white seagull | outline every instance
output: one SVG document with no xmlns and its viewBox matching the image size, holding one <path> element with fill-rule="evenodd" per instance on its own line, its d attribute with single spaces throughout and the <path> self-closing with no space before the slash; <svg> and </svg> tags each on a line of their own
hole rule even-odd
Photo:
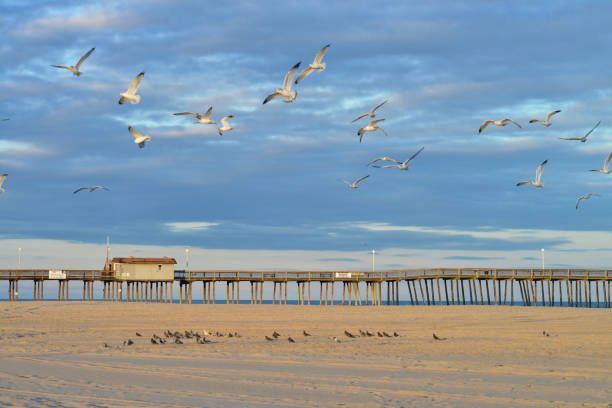
<svg viewBox="0 0 612 408">
<path fill-rule="evenodd" d="M 360 182 L 369 177 L 369 175 L 367 175 L 365 176 L 360 178 L 355 181 L 356 182 L 351 183 L 345 180 L 342 180 L 343 182 L 353 189 L 357 189 Z"/>
<path fill-rule="evenodd" d="M 538 122 L 547 127 L 551 125 L 550 120 L 552 116 L 556 114 L 561 112 L 561 110 L 556 110 L 548 113 L 545 120 L 544 121 L 537 119 L 532 119 L 528 122 L 530 123 L 533 123 Z"/>
<path fill-rule="evenodd" d="M 304 69 L 299 75 L 295 81 L 296 85 L 309 75 L 315 70 L 322 71 L 326 69 L 326 63 L 321 61 L 324 55 L 331 44 L 328 44 L 319 51 L 316 55 L 313 63 L 309 64 L 308 68 Z"/>
<path fill-rule="evenodd" d="M 497 126 L 505 126 L 509 123 L 513 123 L 515 125 L 520 128 L 522 128 L 519 124 L 510 118 L 505 118 L 501 120 L 485 120 L 481 125 L 478 131 L 478 133 L 480 133 L 485 129 L 487 125 L 492 124 L 496 125 Z"/>
<path fill-rule="evenodd" d="M 589 193 L 587 194 L 582 196 L 577 199 L 576 204 L 576 210 L 578 210 L 578 208 L 580 201 L 584 199 L 588 199 L 592 196 L 597 196 L 597 194 L 593 193 Z"/>
<path fill-rule="evenodd" d="M 423 146 L 421 149 L 420 149 L 414 154 L 409 158 L 403 162 L 398 162 L 396 161 L 397 164 L 388 165 L 382 166 L 374 166 L 372 167 L 383 168 L 391 168 L 396 167 L 400 169 L 401 170 L 409 170 L 410 166 L 407 164 L 416 157 L 424 148 Z"/>
<path fill-rule="evenodd" d="M 599 172 L 605 174 L 610 174 L 612 171 L 610 170 L 609 169 L 610 162 L 612 158 L 612 152 L 605 160 L 603 169 L 593 169 L 589 171 Z"/>
<path fill-rule="evenodd" d="M 379 161 L 391 161 L 399 164 L 401 162 L 390 157 L 384 156 L 373 160 L 366 165 L 369 166 Z"/>
<path fill-rule="evenodd" d="M 367 125 L 366 126 L 359 129 L 357 134 L 360 138 L 360 143 L 361 143 L 363 136 L 364 133 L 370 131 L 375 131 L 378 129 L 382 131 L 385 135 L 387 135 L 386 131 L 381 127 L 376 124 L 378 123 L 385 120 L 384 118 L 372 121 Z"/>
<path fill-rule="evenodd" d="M 576 137 L 568 138 L 564 138 L 560 137 L 559 139 L 566 140 L 574 140 L 579 141 L 584 143 L 587 141 L 587 137 L 600 125 L 601 121 L 598 121 L 596 125 L 591 129 L 582 137 L 580 138 Z"/>
<path fill-rule="evenodd" d="M 127 100 L 132 104 L 137 104 L 140 102 L 141 96 L 136 94 L 137 90 L 142 79 L 144 75 L 144 72 L 140 72 L 131 82 L 127 91 L 120 93 L 121 97 L 118 103 L 123 105 Z"/>
<path fill-rule="evenodd" d="M 134 127 L 128 126 L 128 129 L 134 138 L 134 143 L 138 145 L 141 149 L 145 147 L 145 142 L 151 140 L 150 136 L 146 135 L 144 136 L 133 128 Z"/>
<path fill-rule="evenodd" d="M 74 191 L 73 194 L 75 194 L 79 192 L 85 190 L 89 190 L 87 191 L 92 192 L 96 190 L 97 189 L 103 189 L 109 191 L 110 191 L 109 189 L 103 186 L 95 185 L 97 186 L 85 187 L 81 187 Z"/>
<path fill-rule="evenodd" d="M 0 175 L 0 193 L 6 192 L 5 191 L 2 187 L 2 185 L 4 181 L 8 175 L 9 174 L 5 174 L 7 173 Z"/>
<path fill-rule="evenodd" d="M 95 49 L 95 47 L 91 49 L 88 52 L 82 56 L 74 66 L 52 65 L 50 66 L 54 67 L 64 69 L 71 71 L 73 75 L 78 77 L 78 76 L 82 75 L 82 72 L 78 70 L 80 67 L 88 57 L 92 54 Z"/>
<path fill-rule="evenodd" d="M 301 63 L 300 61 L 290 69 L 286 75 L 284 80 L 283 87 L 278 89 L 273 93 L 267 96 L 263 102 L 263 105 L 267 103 L 271 100 L 278 97 L 285 97 L 284 102 L 292 102 L 296 99 L 297 95 L 297 91 L 291 91 L 291 86 L 296 72 Z"/>
<path fill-rule="evenodd" d="M 546 159 L 537 169 L 536 173 L 536 177 L 535 181 L 525 181 L 517 183 L 517 186 L 521 186 L 526 184 L 530 184 L 536 187 L 537 188 L 543 188 L 544 184 L 540 182 L 542 171 L 544 167 L 547 163 Z"/>
<path fill-rule="evenodd" d="M 198 123 L 207 124 L 215 124 L 215 121 L 211 120 L 210 118 L 212 110 L 212 106 L 203 114 L 191 112 L 186 112 L 174 113 L 174 115 L 190 115 L 194 116 L 197 120 Z"/>
<path fill-rule="evenodd" d="M 377 105 L 372 109 L 368 112 L 359 116 L 350 123 L 352 123 L 362 118 L 367 116 L 371 118 L 373 118 L 376 116 L 375 111 L 386 103 L 389 100 L 386 100 L 381 103 Z"/>
<path fill-rule="evenodd" d="M 232 128 L 228 123 L 229 119 L 233 118 L 233 115 L 229 115 L 221 119 L 222 127 L 218 127 L 218 131 L 220 136 L 222 136 L 225 131 L 233 130 L 233 126 Z"/>
</svg>

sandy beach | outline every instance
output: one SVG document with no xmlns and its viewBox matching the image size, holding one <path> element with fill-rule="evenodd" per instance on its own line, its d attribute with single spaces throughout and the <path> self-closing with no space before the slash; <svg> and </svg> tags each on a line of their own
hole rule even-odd
<svg viewBox="0 0 612 408">
<path fill-rule="evenodd" d="M 478 306 L 432 307 L 345 307 L 250 305 L 187 305 L 29 302 L 15 303 L 0 303 L 0 406 L 157 406 L 252 407 L 337 406 L 368 407 L 386 406 L 409 407 L 564 407 L 569 406 L 612 407 L 612 313 L 602 309 L 542 308 Z M 201 344 L 186 338 L 182 344 L 151 345 L 151 334 L 163 335 L 164 330 L 191 330 L 240 333 L 240 338 L 210 337 L 213 343 Z M 344 329 L 358 335 L 360 330 L 397 332 L 401 337 L 346 337 Z M 266 340 L 275 330 L 282 335 L 277 341 Z M 130 347 L 122 343 L 129 338 L 135 342 Z M 313 336 L 305 337 L 301 331 L 305 329 Z M 432 339 L 434 331 L 443 340 Z M 291 335 L 297 343 L 286 341 Z M 331 340 L 335 335 L 341 342 Z"/>
</svg>

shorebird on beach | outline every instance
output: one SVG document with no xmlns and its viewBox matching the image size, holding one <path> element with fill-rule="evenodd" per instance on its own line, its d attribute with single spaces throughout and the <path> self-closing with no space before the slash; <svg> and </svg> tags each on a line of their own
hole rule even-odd
<svg viewBox="0 0 612 408">
<path fill-rule="evenodd" d="M 137 332 L 134 334 L 138 337 L 142 337 L 142 335 L 138 332 Z"/>
<path fill-rule="evenodd" d="M 362 177 L 355 181 L 356 182 L 351 183 L 345 180 L 341 180 L 346 184 L 352 189 L 356 189 L 360 186 L 357 185 L 363 180 L 369 177 L 369 175 L 365 175 L 367 176 Z"/>
<path fill-rule="evenodd" d="M 321 62 L 324 55 L 331 44 L 328 44 L 321 49 L 316 55 L 313 63 L 309 64 L 308 68 L 304 69 L 299 75 L 297 79 L 295 80 L 295 84 L 298 84 L 300 82 L 314 71 L 316 70 L 321 71 L 325 70 L 326 66 L 326 62 Z"/>
<path fill-rule="evenodd" d="M 140 102 L 141 96 L 136 94 L 137 90 L 142 79 L 144 75 L 144 72 L 141 72 L 133 79 L 128 88 L 127 91 L 120 93 L 121 97 L 118 103 L 123 105 L 127 100 L 132 104 L 137 104 Z"/>
<path fill-rule="evenodd" d="M 306 336 L 311 336 L 311 334 L 307 333 L 304 329 L 303 331 L 303 335 Z"/>
<path fill-rule="evenodd" d="M 589 193 L 587 194 L 582 196 L 577 199 L 576 204 L 576 210 L 578 210 L 578 207 L 581 200 L 583 200 L 591 198 L 591 196 L 597 196 L 597 194 L 593 193 Z"/>
<path fill-rule="evenodd" d="M 128 129 L 134 138 L 134 143 L 138 145 L 141 149 L 145 147 L 145 142 L 151 140 L 150 136 L 146 135 L 144 136 L 133 128 L 134 127 L 128 126 Z"/>
<path fill-rule="evenodd" d="M 50 66 L 54 67 L 64 69 L 71 71 L 73 75 L 78 77 L 78 76 L 82 75 L 82 72 L 78 70 L 80 67 L 85 61 L 93 52 L 95 48 L 96 47 L 92 48 L 86 53 L 82 56 L 74 66 L 52 65 Z"/>
<path fill-rule="evenodd" d="M 277 338 L 281 336 L 278 332 L 274 331 L 272 335 L 274 338 Z"/>
<path fill-rule="evenodd" d="M 153 338 L 151 338 L 150 341 L 151 343 L 156 345 L 159 343 Z"/>
<path fill-rule="evenodd" d="M 433 339 L 440 341 L 446 340 L 446 338 L 442 338 L 438 336 L 434 333 L 433 334 Z"/>
<path fill-rule="evenodd" d="M 598 121 L 596 125 L 592 128 L 582 137 L 578 138 L 579 137 L 575 137 L 565 138 L 561 137 L 558 139 L 566 140 L 579 141 L 583 143 L 584 143 L 587 141 L 587 137 L 598 127 L 601 122 L 602 121 Z"/>
<path fill-rule="evenodd" d="M 515 125 L 520 128 L 522 128 L 519 124 L 510 118 L 505 118 L 501 120 L 485 120 L 481 125 L 478 131 L 479 135 L 489 124 L 493 124 L 497 126 L 505 126 L 509 123 L 513 123 Z"/>
<path fill-rule="evenodd" d="M 521 186 L 526 184 L 530 184 L 536 187 L 537 188 L 543 188 L 544 184 L 540 181 L 543 168 L 547 164 L 547 160 L 545 160 L 537 169 L 536 173 L 536 177 L 535 181 L 523 181 L 516 184 L 517 186 Z"/>
<path fill-rule="evenodd" d="M 73 194 L 75 194 L 81 191 L 87 190 L 90 192 L 92 192 L 98 189 L 103 189 L 109 191 L 110 191 L 109 189 L 103 186 L 95 185 L 97 186 L 85 187 L 81 187 L 74 191 L 73 190 Z M 138 333 L 136 334 L 139 336 L 140 336 Z"/>
<path fill-rule="evenodd" d="M 203 114 L 191 112 L 184 112 L 174 113 L 173 115 L 177 116 L 182 115 L 191 115 L 195 117 L 198 123 L 207 124 L 215 124 L 215 120 L 214 122 L 210 117 L 212 112 L 212 106 Z"/>
<path fill-rule="evenodd" d="M 295 340 L 291 337 L 289 335 L 288 340 L 288 342 L 293 343 L 295 343 Z"/>
<path fill-rule="evenodd" d="M 230 116 L 226 116 L 221 119 L 222 126 L 218 128 L 219 135 L 222 136 L 225 131 L 229 131 L 235 129 L 228 124 L 229 119 L 230 119 L 234 117 L 233 115 L 228 115 Z"/>
<path fill-rule="evenodd" d="M 368 337 L 372 337 L 375 335 L 369 331 L 366 331 L 367 338 Z"/>
<path fill-rule="evenodd" d="M 377 105 L 372 109 L 368 112 L 359 116 L 356 118 L 350 123 L 352 123 L 359 120 L 360 119 L 366 117 L 374 118 L 376 116 L 375 111 L 385 104 L 388 100 L 386 100 L 381 103 Z"/>
<path fill-rule="evenodd" d="M 352 338 L 356 338 L 356 336 L 349 332 L 350 331 L 345 330 L 344 333 L 347 337 Z"/>
<path fill-rule="evenodd" d="M 528 122 L 530 123 L 533 123 L 538 122 L 547 127 L 551 125 L 550 120 L 552 116 L 556 114 L 561 112 L 561 110 L 554 110 L 556 111 L 549 112 L 547 115 L 545 120 L 544 121 L 537 119 L 532 119 Z"/>
<path fill-rule="evenodd" d="M 334 336 L 333 335 L 332 339 L 334 342 L 341 343 L 341 340 Z"/>
<path fill-rule="evenodd" d="M 265 334 L 265 339 L 268 341 L 274 341 L 275 339 L 276 338 L 272 338 L 266 335 Z"/>
<path fill-rule="evenodd" d="M 393 335 L 395 337 L 400 337 L 400 335 L 396 332 L 394 332 Z"/>
<path fill-rule="evenodd" d="M 397 164 L 388 165 L 382 166 L 374 166 L 372 167 L 381 168 L 392 168 L 396 167 L 400 169 L 405 171 L 410 169 L 410 166 L 407 164 L 416 157 L 424 148 L 423 146 L 422 148 L 415 153 L 409 158 L 403 162 L 397 162 Z"/>
<path fill-rule="evenodd" d="M 129 346 L 135 343 L 130 339 L 129 338 L 126 344 Z"/>
<path fill-rule="evenodd" d="M 372 121 L 367 125 L 366 126 L 359 129 L 357 134 L 358 134 L 360 142 L 361 144 L 363 136 L 365 132 L 372 131 L 380 130 L 386 135 L 387 135 L 386 131 L 381 127 L 376 123 L 378 123 L 385 120 L 384 118 Z"/>
<path fill-rule="evenodd" d="M 285 97 L 284 102 L 292 102 L 296 99 L 297 95 L 297 91 L 291 91 L 291 87 L 295 74 L 301 63 L 302 62 L 298 62 L 288 71 L 285 77 L 282 88 L 278 88 L 275 92 L 267 96 L 263 102 L 263 104 L 268 103 L 272 99 L 280 97 Z"/>
<path fill-rule="evenodd" d="M 608 174 L 612 172 L 609 168 L 610 162 L 612 158 L 612 153 L 605 159 L 604 163 L 604 167 L 601 169 L 593 169 L 589 171 L 604 173 L 602 174 Z M 2 178 L 1 180 L 0 178 L 0 186 L 1 184 Z"/>
<path fill-rule="evenodd" d="M 0 175 L 0 193 L 4 193 L 5 191 L 3 187 L 2 189 L 2 185 L 4 181 L 8 175 L 9 174 L 5 174 L 7 173 Z"/>
</svg>

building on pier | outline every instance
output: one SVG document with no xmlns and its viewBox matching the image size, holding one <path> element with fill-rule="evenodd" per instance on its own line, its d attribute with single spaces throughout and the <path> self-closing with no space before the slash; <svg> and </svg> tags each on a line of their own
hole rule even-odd
<svg viewBox="0 0 612 408">
<path fill-rule="evenodd" d="M 173 258 L 147 258 L 125 257 L 115 257 L 107 263 L 105 270 L 112 272 L 115 279 L 121 281 L 174 281 L 174 266 L 178 262 Z"/>
</svg>

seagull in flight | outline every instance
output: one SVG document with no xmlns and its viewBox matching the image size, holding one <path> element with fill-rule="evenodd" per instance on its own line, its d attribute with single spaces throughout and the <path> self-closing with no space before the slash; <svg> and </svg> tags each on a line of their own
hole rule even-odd
<svg viewBox="0 0 612 408">
<path fill-rule="evenodd" d="M 174 113 L 174 115 L 191 115 L 195 117 L 198 123 L 207 124 L 215 124 L 215 121 L 211 120 L 210 118 L 212 111 L 212 106 L 203 114 L 191 112 L 186 112 Z"/>
<path fill-rule="evenodd" d="M 355 181 L 356 182 L 351 183 L 345 180 L 343 180 L 343 182 L 353 189 L 357 189 L 359 187 L 358 184 L 365 179 L 369 177 L 369 175 L 365 175 L 367 176 L 362 177 Z"/>
<path fill-rule="evenodd" d="M 284 80 L 283 87 L 278 89 L 273 93 L 267 96 L 263 102 L 263 105 L 267 103 L 271 100 L 278 97 L 285 97 L 284 102 L 292 102 L 296 99 L 297 95 L 297 91 L 291 91 L 291 87 L 295 74 L 301 63 L 301 60 L 291 68 L 287 73 Z"/>
<path fill-rule="evenodd" d="M 360 143 L 361 143 L 363 136 L 364 133 L 368 131 L 375 131 L 379 129 L 386 135 L 387 135 L 386 131 L 381 127 L 376 124 L 378 123 L 385 120 L 384 118 L 372 121 L 367 125 L 366 126 L 359 129 L 357 134 L 360 138 Z"/>
<path fill-rule="evenodd" d="M 123 105 L 127 100 L 132 104 L 137 104 L 140 102 L 141 96 L 136 94 L 137 90 L 142 79 L 144 75 L 144 72 L 141 72 L 133 79 L 128 88 L 127 91 L 120 93 L 121 97 L 118 103 Z"/>
<path fill-rule="evenodd" d="M 501 120 L 485 120 L 481 125 L 478 132 L 480 134 L 489 124 L 493 124 L 497 126 L 505 126 L 509 123 L 513 123 L 515 125 L 520 128 L 522 128 L 519 124 L 510 118 L 505 118 Z"/>
<path fill-rule="evenodd" d="M 90 49 L 87 53 L 82 56 L 74 66 L 52 65 L 52 67 L 54 67 L 64 69 L 71 71 L 73 75 L 77 77 L 82 75 L 82 72 L 78 70 L 80 67 L 85 61 L 93 52 L 95 49 L 95 47 Z"/>
<path fill-rule="evenodd" d="M 597 196 L 597 194 L 593 193 L 589 193 L 587 194 L 582 196 L 577 199 L 576 204 L 576 210 L 578 210 L 578 207 L 581 200 L 588 199 L 592 196 Z"/>
<path fill-rule="evenodd" d="M 368 163 L 368 167 L 369 166 L 379 161 L 391 161 L 399 164 L 401 162 L 390 157 L 384 156 L 383 157 L 377 158 Z"/>
<path fill-rule="evenodd" d="M 5 174 L 7 173 L 0 175 L 0 193 L 4 193 L 5 191 L 2 187 L 2 185 L 4 181 L 8 175 L 9 174 Z"/>
<path fill-rule="evenodd" d="M 134 143 L 138 145 L 141 149 L 145 147 L 145 142 L 151 140 L 150 136 L 146 135 L 144 136 L 133 128 L 134 127 L 128 126 L 128 129 L 134 138 Z"/>
<path fill-rule="evenodd" d="M 591 171 L 602 172 L 600 173 L 606 174 L 610 174 L 612 171 L 610 170 L 609 169 L 610 162 L 612 158 L 612 152 L 605 160 L 603 169 L 593 169 L 589 171 Z"/>
<path fill-rule="evenodd" d="M 219 135 L 222 136 L 225 130 L 226 131 L 233 130 L 233 126 L 232 128 L 228 123 L 229 119 L 233 118 L 233 115 L 230 115 L 223 118 L 222 118 L 221 122 L 223 126 L 218 128 Z"/>
<path fill-rule="evenodd" d="M 315 70 L 322 71 L 326 69 L 326 63 L 321 61 L 324 55 L 331 44 L 328 44 L 319 51 L 316 55 L 313 63 L 309 64 L 308 68 L 304 69 L 299 75 L 295 81 L 296 85 L 309 75 Z"/>
<path fill-rule="evenodd" d="M 528 122 L 530 123 L 533 123 L 538 122 L 547 127 L 551 125 L 550 120 L 552 116 L 556 114 L 561 112 L 561 110 L 556 110 L 548 113 L 545 120 L 544 121 L 537 119 L 532 119 Z"/>
<path fill-rule="evenodd" d="M 598 121 L 596 125 L 591 129 L 582 137 L 580 138 L 576 137 L 568 138 L 564 138 L 560 137 L 559 139 L 566 140 L 574 140 L 579 141 L 584 143 L 587 141 L 587 137 L 600 125 L 601 121 Z"/>
<path fill-rule="evenodd" d="M 423 147 L 420 149 L 409 158 L 403 162 L 396 162 L 397 164 L 388 165 L 382 166 L 374 166 L 372 167 L 383 168 L 391 168 L 396 167 L 400 169 L 401 170 L 409 170 L 410 166 L 407 164 L 412 160 L 423 150 L 424 150 L 424 147 Z"/>
<path fill-rule="evenodd" d="M 96 190 L 97 189 L 103 189 L 109 191 L 110 191 L 109 189 L 103 186 L 97 185 L 89 187 L 81 187 L 74 191 L 73 194 L 75 194 L 79 192 L 85 190 L 89 190 L 87 191 L 92 192 Z"/>
<path fill-rule="evenodd" d="M 386 100 L 381 103 L 377 105 L 372 109 L 368 112 L 359 116 L 350 123 L 352 123 L 362 118 L 367 116 L 371 118 L 373 118 L 376 116 L 375 111 L 385 104 L 388 100 Z"/>
<path fill-rule="evenodd" d="M 537 169 L 536 173 L 536 177 L 535 181 L 524 181 L 517 183 L 517 186 L 521 186 L 526 184 L 530 184 L 536 187 L 537 188 L 543 188 L 544 184 L 540 182 L 542 171 L 544 167 L 547 163 L 546 159 Z"/>
</svg>

